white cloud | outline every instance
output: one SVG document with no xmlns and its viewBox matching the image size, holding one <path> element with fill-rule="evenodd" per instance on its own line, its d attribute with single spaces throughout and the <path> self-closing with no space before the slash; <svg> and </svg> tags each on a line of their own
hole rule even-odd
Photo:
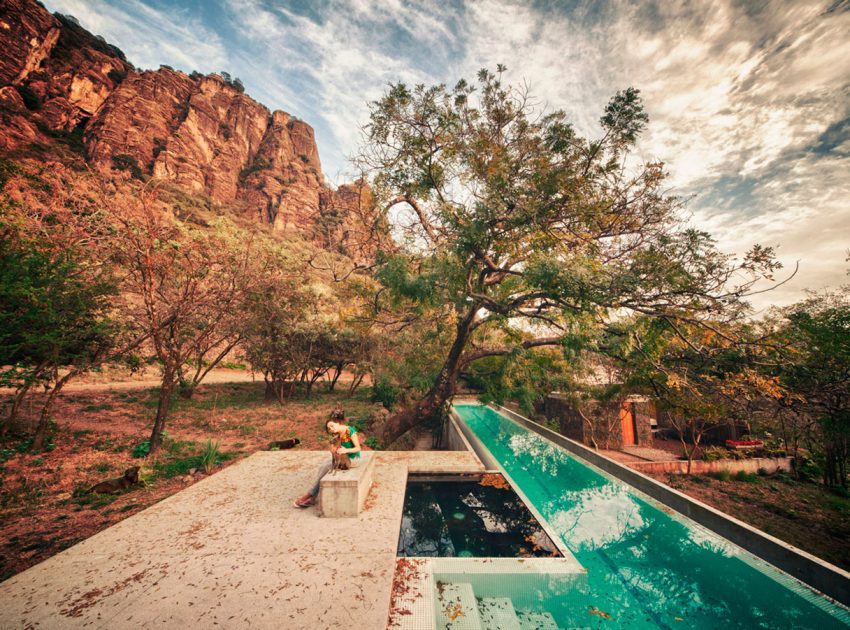
<svg viewBox="0 0 850 630">
<path fill-rule="evenodd" d="M 116 7 L 105 0 L 46 0 L 46 4 L 50 10 L 72 15 L 85 27 L 96 35 L 101 35 L 124 51 L 129 60 L 141 68 L 157 68 L 162 64 L 168 64 L 190 71 L 196 69 L 205 72 L 217 71 L 226 64 L 227 52 L 218 34 L 205 27 L 199 18 L 184 11 L 174 10 L 166 13 L 152 8 L 140 0 L 126 0 Z"/>
</svg>

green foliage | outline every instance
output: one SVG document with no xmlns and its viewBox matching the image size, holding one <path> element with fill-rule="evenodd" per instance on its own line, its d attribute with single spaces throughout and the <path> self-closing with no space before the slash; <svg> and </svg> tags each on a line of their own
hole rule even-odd
<svg viewBox="0 0 850 630">
<path fill-rule="evenodd" d="M 258 157 L 253 160 L 249 166 L 241 170 L 239 176 L 240 180 L 244 181 L 246 179 L 251 175 L 271 168 L 271 163 L 261 157 Z"/>
<path fill-rule="evenodd" d="M 757 474 L 752 473 L 748 473 L 744 471 L 738 471 L 734 477 L 735 481 L 751 483 L 755 483 L 759 481 Z"/>
<path fill-rule="evenodd" d="M 373 450 L 382 450 L 384 446 L 382 446 L 377 438 L 373 436 L 369 436 L 365 441 L 365 445 L 369 448 Z"/>
<path fill-rule="evenodd" d="M 219 443 L 208 440 L 202 450 L 200 455 L 201 465 L 206 473 L 210 474 L 218 463 L 219 454 Z"/>
<path fill-rule="evenodd" d="M 708 475 L 709 476 L 720 481 L 730 481 L 732 477 L 730 471 L 724 469 L 724 470 L 710 472 Z"/>
<path fill-rule="evenodd" d="M 391 380 L 390 376 L 380 373 L 373 384 L 370 401 L 380 403 L 388 410 L 392 410 L 401 392 L 401 388 Z"/>
<path fill-rule="evenodd" d="M 723 447 L 711 446 L 703 449 L 702 454 L 702 460 L 706 462 L 717 461 L 717 460 L 728 459 L 729 455 L 728 456 L 729 450 Z"/>
<path fill-rule="evenodd" d="M 796 463 L 796 472 L 801 480 L 806 481 L 816 482 L 822 479 L 823 473 L 823 466 L 811 457 L 805 455 L 800 457 L 799 457 Z"/>
</svg>

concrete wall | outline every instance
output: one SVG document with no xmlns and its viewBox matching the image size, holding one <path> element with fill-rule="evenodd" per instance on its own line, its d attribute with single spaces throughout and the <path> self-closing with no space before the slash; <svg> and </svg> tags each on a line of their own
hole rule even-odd
<svg viewBox="0 0 850 630">
<path fill-rule="evenodd" d="M 741 460 L 718 460 L 707 462 L 697 460 L 692 462 L 691 473 L 696 474 L 705 474 L 713 472 L 728 471 L 733 474 L 742 471 L 749 473 L 758 473 L 760 469 L 764 469 L 770 474 L 780 471 L 790 472 L 792 459 L 787 456 L 782 458 L 756 458 Z M 685 474 L 687 470 L 687 461 L 670 461 L 668 462 L 634 462 L 627 464 L 631 468 L 646 473 L 678 473 Z"/>
<path fill-rule="evenodd" d="M 619 399 L 607 401 L 589 401 L 583 405 L 586 421 L 567 397 L 554 392 L 546 397 L 544 405 L 544 416 L 559 423 L 559 432 L 565 436 L 589 446 L 595 442 L 599 448 L 610 449 L 619 449 L 623 446 L 622 423 L 619 412 L 623 406 L 631 412 L 636 412 L 636 424 L 637 428 L 636 439 L 639 446 L 651 446 L 653 440 L 650 420 L 655 412 L 654 405 L 648 402 L 632 402 Z"/>
<path fill-rule="evenodd" d="M 501 406 L 491 406 L 524 426 L 655 499 L 706 527 L 807 584 L 850 607 L 850 573 L 763 532 L 718 510 L 658 482 L 637 471 L 622 465 L 575 441 L 569 439 Z"/>
</svg>

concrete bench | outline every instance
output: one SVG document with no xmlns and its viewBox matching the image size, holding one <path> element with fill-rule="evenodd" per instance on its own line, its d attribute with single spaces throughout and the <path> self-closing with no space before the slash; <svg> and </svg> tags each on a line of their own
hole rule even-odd
<svg viewBox="0 0 850 630">
<path fill-rule="evenodd" d="M 374 456 L 373 452 L 361 452 L 362 462 L 356 467 L 345 471 L 339 470 L 330 472 L 321 479 L 320 486 L 319 503 L 322 515 L 326 517 L 356 517 L 362 510 L 373 480 Z"/>
</svg>

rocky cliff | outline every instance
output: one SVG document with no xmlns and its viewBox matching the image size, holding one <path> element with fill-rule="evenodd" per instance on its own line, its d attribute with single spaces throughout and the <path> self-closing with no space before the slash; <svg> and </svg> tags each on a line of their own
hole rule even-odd
<svg viewBox="0 0 850 630">
<path fill-rule="evenodd" d="M 60 137 L 76 141 L 88 162 L 104 170 L 127 170 L 139 178 L 153 177 L 169 180 L 190 191 L 207 195 L 216 203 L 228 205 L 283 232 L 294 232 L 344 253 L 353 254 L 364 237 L 375 231 L 370 195 L 361 182 L 332 191 L 324 182 L 312 127 L 282 111 L 272 112 L 243 93 L 240 86 L 215 75 L 186 74 L 164 66 L 155 71 L 137 71 L 118 48 L 85 31 L 71 16 L 52 15 L 36 0 L 0 0 L 0 113 L 0 150 L 11 152 Z"/>
</svg>

